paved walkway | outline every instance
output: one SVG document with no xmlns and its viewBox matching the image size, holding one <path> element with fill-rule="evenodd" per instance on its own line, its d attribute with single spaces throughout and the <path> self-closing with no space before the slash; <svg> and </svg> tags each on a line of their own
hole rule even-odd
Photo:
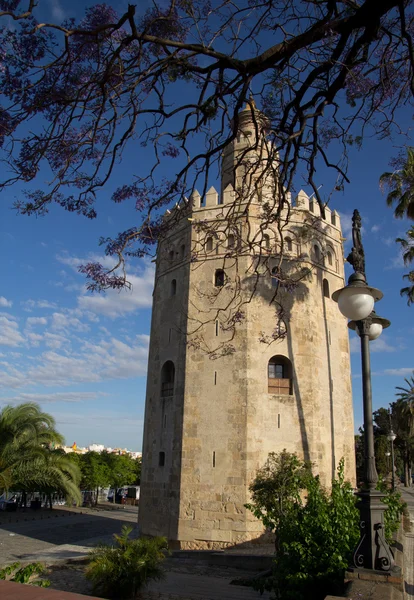
<svg viewBox="0 0 414 600">
<path fill-rule="evenodd" d="M 404 567 L 405 575 L 404 588 L 406 600 L 414 600 L 414 487 L 408 488 L 401 487 L 400 490 L 409 510 L 411 525 L 411 532 L 405 534 L 404 555 Z"/>
<path fill-rule="evenodd" d="M 21 560 L 49 560 L 49 554 L 53 558 L 76 558 L 80 555 L 85 555 L 91 547 L 99 541 L 107 541 L 111 540 L 113 533 L 119 533 L 123 524 L 135 526 L 137 519 L 137 507 L 127 507 L 121 511 L 101 511 L 86 509 L 69 511 L 57 508 L 52 511 L 45 511 L 41 514 L 37 513 L 19 513 L 18 518 L 13 514 L 13 522 L 7 523 L 7 513 L 1 515 L 0 530 L 0 564 Z"/>
</svg>

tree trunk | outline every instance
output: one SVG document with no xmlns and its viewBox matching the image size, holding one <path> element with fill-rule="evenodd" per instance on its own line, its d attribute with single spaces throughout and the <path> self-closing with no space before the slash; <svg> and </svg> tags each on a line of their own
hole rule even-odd
<svg viewBox="0 0 414 600">
<path fill-rule="evenodd" d="M 99 485 L 96 489 L 96 493 L 95 506 L 99 505 L 98 504 L 99 489 Z"/>
<path fill-rule="evenodd" d="M 113 499 L 113 504 L 115 504 L 116 490 L 115 486 L 114 488 Z"/>
<path fill-rule="evenodd" d="M 407 442 L 405 443 L 404 462 L 404 486 L 409 488 L 410 484 L 410 462 L 409 451 Z"/>
<path fill-rule="evenodd" d="M 48 494 L 48 498 L 50 510 L 54 509 L 53 508 L 52 499 L 52 494 Z"/>
<path fill-rule="evenodd" d="M 22 502 L 24 510 L 26 510 L 27 504 L 27 493 L 24 491 L 22 494 Z"/>
</svg>

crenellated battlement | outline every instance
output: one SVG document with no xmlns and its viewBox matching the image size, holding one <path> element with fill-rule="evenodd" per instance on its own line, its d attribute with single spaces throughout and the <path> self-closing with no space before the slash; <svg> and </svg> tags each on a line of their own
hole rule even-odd
<svg viewBox="0 0 414 600">
<path fill-rule="evenodd" d="M 232 185 L 228 183 L 221 196 L 214 186 L 211 186 L 203 198 L 196 188 L 192 193 L 190 199 L 185 198 L 173 208 L 165 213 L 165 218 L 170 218 L 176 210 L 181 210 L 185 209 L 190 210 L 193 215 L 197 213 L 197 218 L 203 218 L 201 213 L 210 211 L 215 208 L 234 205 L 236 199 L 237 193 Z M 301 189 L 295 198 L 292 204 L 292 208 L 302 212 L 307 212 L 312 217 L 318 219 L 327 224 L 340 231 L 341 226 L 339 213 L 335 210 L 332 211 L 328 206 L 325 206 L 325 218 L 322 220 L 320 208 L 316 200 Z M 261 202 L 257 199 L 249 204 L 256 206 L 260 206 Z M 239 206 L 245 206 L 246 202 L 241 202 Z M 290 193 L 286 196 L 290 201 Z M 213 218 L 215 215 L 208 215 Z"/>
</svg>

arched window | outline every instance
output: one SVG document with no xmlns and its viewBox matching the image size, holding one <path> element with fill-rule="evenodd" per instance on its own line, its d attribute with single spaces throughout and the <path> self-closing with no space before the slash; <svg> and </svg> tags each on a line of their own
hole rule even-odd
<svg viewBox="0 0 414 600">
<path fill-rule="evenodd" d="M 291 362 L 286 356 L 276 355 L 269 360 L 268 367 L 268 393 L 280 395 L 288 395 L 292 393 L 292 366 Z"/>
<path fill-rule="evenodd" d="M 185 257 L 185 252 L 186 248 L 184 243 L 182 246 L 181 244 L 181 259 L 183 260 Z"/>
<path fill-rule="evenodd" d="M 329 251 L 328 251 L 326 256 L 327 256 L 328 263 L 331 267 L 333 263 L 332 257 L 332 253 Z"/>
<path fill-rule="evenodd" d="M 177 284 L 176 279 L 173 279 L 171 282 L 171 286 L 170 295 L 172 296 L 176 295 Z"/>
<path fill-rule="evenodd" d="M 336 216 L 335 214 L 331 214 L 331 224 L 335 226 L 336 226 Z"/>
<path fill-rule="evenodd" d="M 316 262 L 320 262 L 320 251 L 319 247 L 315 244 L 313 248 L 314 259 Z"/>
<path fill-rule="evenodd" d="M 175 370 L 174 364 L 171 360 L 164 363 L 164 364 L 161 370 L 161 397 L 165 397 L 172 396 L 174 392 L 174 388 Z"/>
<path fill-rule="evenodd" d="M 288 238 L 285 238 L 285 242 L 287 251 L 292 251 L 293 246 L 292 243 L 292 239 L 290 237 L 286 237 Z"/>
<path fill-rule="evenodd" d="M 268 234 L 264 234 L 263 237 L 263 247 L 269 249 L 270 247 L 270 238 Z"/>
<path fill-rule="evenodd" d="M 313 214 L 314 210 L 314 204 L 313 200 L 310 200 L 309 203 L 309 208 L 310 212 L 312 212 Z"/>
<path fill-rule="evenodd" d="M 327 279 L 323 279 L 323 296 L 327 298 L 331 298 L 330 297 L 329 283 Z"/>
<path fill-rule="evenodd" d="M 171 263 L 174 259 L 174 250 L 171 250 L 169 253 L 169 259 Z"/>
<path fill-rule="evenodd" d="M 228 235 L 227 246 L 229 248 L 234 248 L 235 244 L 235 238 L 233 234 Z"/>
<path fill-rule="evenodd" d="M 206 241 L 206 250 L 207 252 L 211 252 L 213 249 L 213 241 L 212 237 L 208 237 Z"/>
<path fill-rule="evenodd" d="M 225 283 L 225 274 L 224 270 L 220 269 L 219 269 L 215 271 L 214 285 L 217 287 L 223 287 Z"/>
</svg>

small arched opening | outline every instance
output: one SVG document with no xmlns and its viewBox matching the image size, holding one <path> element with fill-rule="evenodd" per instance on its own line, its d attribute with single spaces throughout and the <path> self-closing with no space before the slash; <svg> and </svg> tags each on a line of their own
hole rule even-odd
<svg viewBox="0 0 414 600">
<path fill-rule="evenodd" d="M 185 257 L 185 255 L 186 249 L 185 244 L 182 244 L 181 247 L 181 259 L 182 261 Z"/>
<path fill-rule="evenodd" d="M 287 357 L 280 355 L 276 355 L 271 358 L 268 363 L 268 393 L 280 395 L 288 395 L 292 394 L 292 363 Z"/>
<path fill-rule="evenodd" d="M 213 249 L 213 239 L 212 237 L 208 237 L 206 241 L 206 250 L 207 252 L 211 252 Z"/>
<path fill-rule="evenodd" d="M 228 237 L 227 242 L 227 246 L 229 249 L 233 249 L 235 246 L 235 236 L 232 234 L 231 233 Z"/>
<path fill-rule="evenodd" d="M 267 249 L 271 248 L 270 247 L 270 238 L 268 234 L 264 234 L 263 237 L 263 247 Z"/>
<path fill-rule="evenodd" d="M 177 288 L 177 283 L 176 279 L 173 279 L 171 282 L 170 295 L 175 297 Z"/>
<path fill-rule="evenodd" d="M 215 287 L 223 287 L 225 283 L 225 271 L 222 269 L 218 269 L 215 271 L 215 275 L 214 282 Z"/>
<path fill-rule="evenodd" d="M 287 251 L 292 251 L 293 247 L 292 239 L 290 237 L 286 237 L 285 239 L 285 243 Z"/>
<path fill-rule="evenodd" d="M 323 296 L 326 298 L 330 298 L 330 296 L 329 283 L 327 279 L 323 279 Z"/>
<path fill-rule="evenodd" d="M 327 257 L 328 265 L 331 266 L 333 265 L 332 253 L 329 250 L 326 255 Z"/>
<path fill-rule="evenodd" d="M 172 361 L 168 361 L 164 363 L 164 364 L 161 370 L 161 397 L 166 397 L 173 396 L 174 391 L 175 369 L 174 363 Z"/>
<path fill-rule="evenodd" d="M 318 245 L 315 244 L 313 247 L 313 252 L 314 260 L 318 263 L 320 262 L 320 258 L 321 254 Z"/>
<path fill-rule="evenodd" d="M 169 255 L 169 261 L 172 262 L 173 262 L 174 258 L 174 250 L 170 250 Z"/>
</svg>

